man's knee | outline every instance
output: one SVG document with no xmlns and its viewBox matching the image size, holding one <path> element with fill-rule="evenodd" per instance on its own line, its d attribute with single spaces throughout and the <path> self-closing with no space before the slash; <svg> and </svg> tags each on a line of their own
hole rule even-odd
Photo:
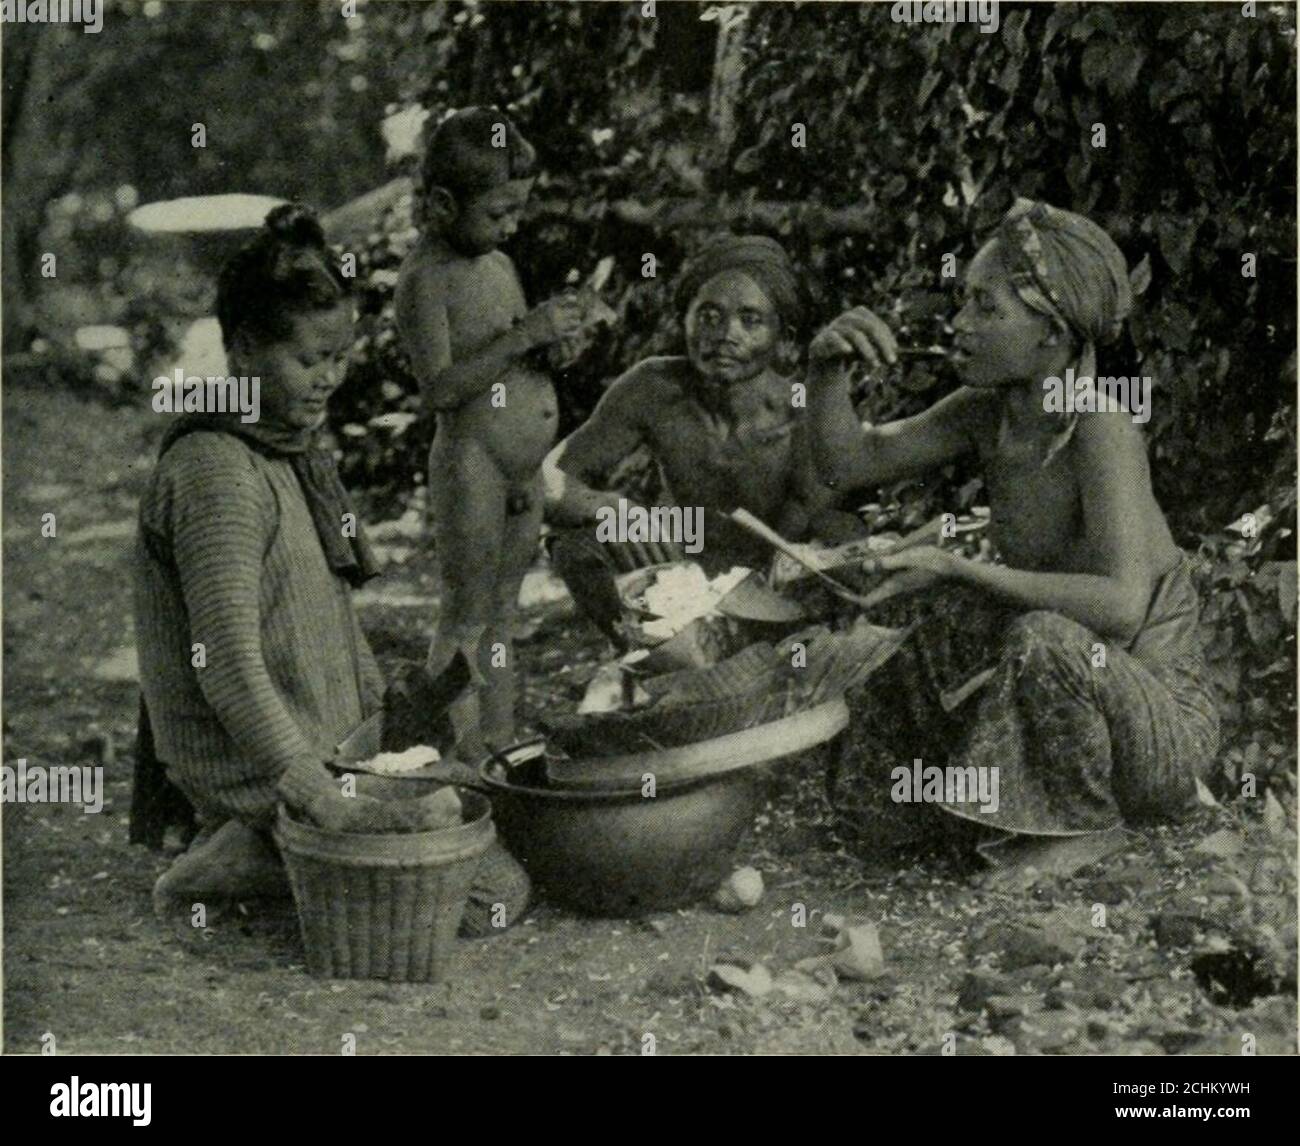
<svg viewBox="0 0 1300 1146">
<path fill-rule="evenodd" d="M 1046 610 L 1034 610 L 1017 615 L 1008 624 L 1004 639 L 1004 654 L 1027 664 L 1060 664 L 1063 660 L 1073 662 L 1082 657 L 1084 664 L 1098 638 L 1084 626 L 1057 612 Z"/>
</svg>

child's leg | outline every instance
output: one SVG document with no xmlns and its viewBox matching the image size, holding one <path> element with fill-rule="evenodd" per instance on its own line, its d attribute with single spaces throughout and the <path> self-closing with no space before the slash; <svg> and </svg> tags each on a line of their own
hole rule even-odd
<svg viewBox="0 0 1300 1146">
<path fill-rule="evenodd" d="M 466 441 L 443 451 L 436 442 L 430 464 L 430 501 L 437 549 L 440 610 L 425 666 L 434 678 L 446 669 L 458 649 L 462 650 L 476 678 L 469 691 L 450 708 L 459 754 L 470 762 L 478 761 L 484 750 L 481 737 L 478 692 L 484 682 L 479 670 L 484 635 L 493 613 L 497 566 L 504 542 L 506 483 L 489 456 L 475 443 Z"/>
<path fill-rule="evenodd" d="M 486 633 L 480 648 L 480 668 L 485 681 L 481 694 L 482 729 L 485 740 L 494 747 L 506 747 L 514 738 L 515 671 L 511 633 L 522 581 L 536 557 L 544 500 L 540 473 L 521 489 L 517 488 L 510 508 L 517 511 L 506 515 L 492 609 Z"/>
</svg>

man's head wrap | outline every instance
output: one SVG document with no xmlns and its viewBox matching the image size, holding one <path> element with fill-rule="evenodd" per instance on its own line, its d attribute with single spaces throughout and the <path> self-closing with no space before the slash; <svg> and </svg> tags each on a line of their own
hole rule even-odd
<svg viewBox="0 0 1300 1146">
<path fill-rule="evenodd" d="M 1104 345 L 1115 340 L 1132 307 L 1132 295 L 1126 262 L 1120 249 L 1101 227 L 1080 215 L 1040 202 L 1018 199 L 999 225 L 998 236 L 1018 294 L 1030 308 L 1056 319 L 1088 346 Z"/>
<path fill-rule="evenodd" d="M 725 271 L 740 271 L 753 280 L 767 295 L 787 331 L 797 336 L 802 329 L 806 311 L 806 291 L 802 278 L 782 246 L 771 238 L 756 235 L 742 236 L 726 234 L 713 237 L 689 260 L 677 283 L 675 300 L 679 313 L 684 316 L 698 291 L 713 277 Z"/>
</svg>

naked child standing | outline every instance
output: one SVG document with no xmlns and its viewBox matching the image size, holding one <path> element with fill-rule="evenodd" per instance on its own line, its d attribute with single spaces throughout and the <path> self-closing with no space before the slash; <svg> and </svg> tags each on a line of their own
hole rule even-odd
<svg viewBox="0 0 1300 1146">
<path fill-rule="evenodd" d="M 425 668 L 432 677 L 441 673 L 460 649 L 474 670 L 473 686 L 453 709 L 458 756 L 474 762 L 491 746 L 508 745 L 514 730 L 514 677 L 510 633 L 522 579 L 535 555 L 543 505 L 540 466 L 556 436 L 557 400 L 550 376 L 524 359 L 534 349 L 579 338 L 583 308 L 571 295 L 558 296 L 529 310 L 512 260 L 498 247 L 513 235 L 532 188 L 533 149 L 504 114 L 494 108 L 471 108 L 452 114 L 435 128 L 428 141 L 423 170 L 423 227 L 420 240 L 401 268 L 395 299 L 398 328 L 427 406 L 436 412 L 437 426 L 429 460 L 429 493 L 438 558 L 441 604 Z"/>
</svg>

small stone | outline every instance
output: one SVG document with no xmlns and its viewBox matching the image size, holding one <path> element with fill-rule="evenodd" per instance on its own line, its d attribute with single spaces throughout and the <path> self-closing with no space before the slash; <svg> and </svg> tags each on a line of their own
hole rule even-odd
<svg viewBox="0 0 1300 1146">
<path fill-rule="evenodd" d="M 714 903 L 720 910 L 730 913 L 739 913 L 751 909 L 761 901 L 764 893 L 764 886 L 761 873 L 753 867 L 745 867 L 735 871 L 723 881 L 714 894 Z"/>
<path fill-rule="evenodd" d="M 772 982 L 772 989 L 786 998 L 800 1002 L 823 1002 L 830 999 L 832 993 L 827 987 L 801 972 L 793 970 L 781 972 Z"/>
<path fill-rule="evenodd" d="M 769 970 L 762 963 L 756 963 L 752 967 L 746 968 L 733 964 L 723 964 L 719 963 L 710 968 L 707 979 L 708 986 L 720 992 L 737 992 L 756 998 L 769 994 L 773 988 L 773 979 Z"/>
<path fill-rule="evenodd" d="M 884 958 L 877 929 L 872 923 L 844 928 L 840 933 L 836 951 L 832 957 L 832 964 L 836 972 L 844 978 L 862 981 L 869 981 L 884 973 Z"/>
<path fill-rule="evenodd" d="M 825 913 L 821 918 L 821 929 L 820 934 L 823 939 L 837 940 L 841 932 L 847 928 L 870 923 L 865 917 L 854 915 L 846 915 L 835 913 Z"/>
</svg>

